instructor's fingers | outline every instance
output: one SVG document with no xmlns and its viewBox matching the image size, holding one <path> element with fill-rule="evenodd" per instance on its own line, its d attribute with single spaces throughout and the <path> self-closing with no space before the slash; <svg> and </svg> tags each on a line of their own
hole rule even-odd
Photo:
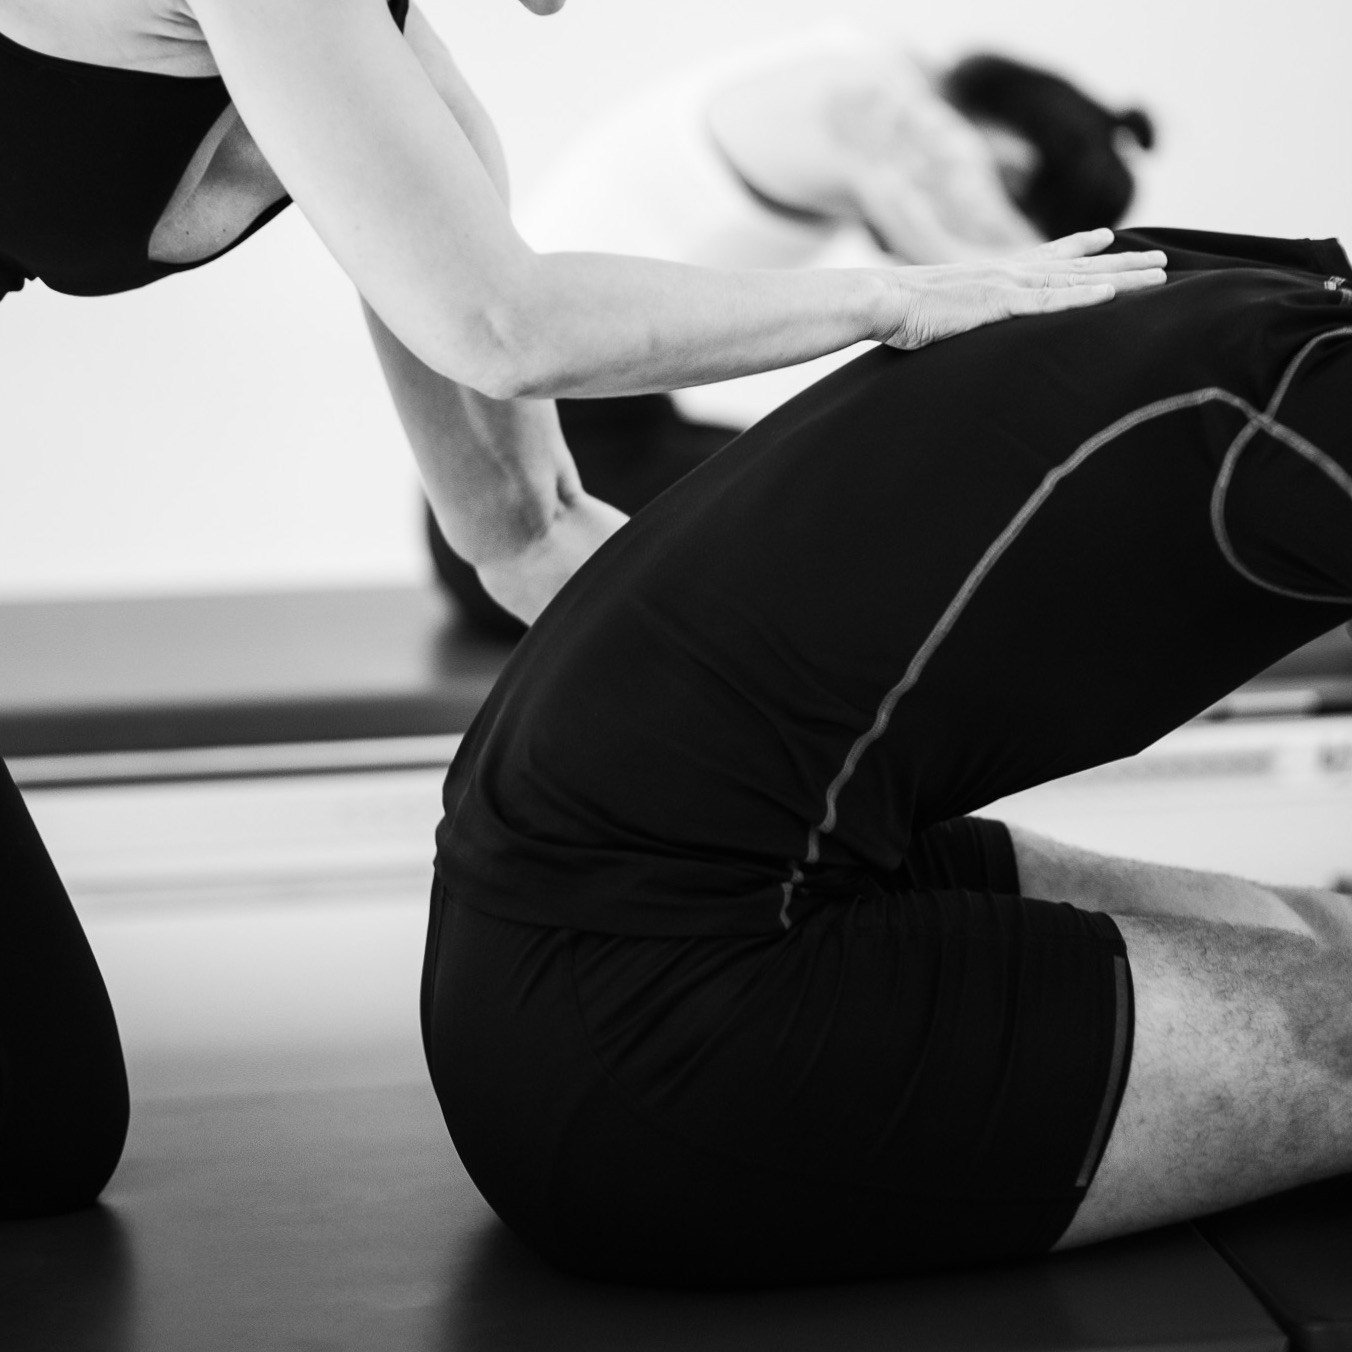
<svg viewBox="0 0 1352 1352">
<path fill-rule="evenodd" d="M 1113 255 L 1107 268 L 1088 269 L 1068 266 L 1067 261 L 1043 257 L 1035 267 L 1028 255 L 1021 264 L 975 269 L 963 266 L 899 269 L 892 275 L 908 284 L 909 295 L 904 319 L 882 339 L 890 345 L 907 351 L 1009 317 L 1043 314 L 1100 304 L 1122 294 L 1141 291 L 1164 283 L 1163 255 L 1151 250 L 1138 255 Z"/>
<path fill-rule="evenodd" d="M 1124 272 L 1162 267 L 1168 263 L 1164 251 L 1151 250 L 1106 254 L 1100 252 L 1115 239 L 1111 230 L 1103 229 L 1075 234 L 1051 241 L 1019 256 L 1019 261 L 1036 269 L 1078 272 Z"/>
<path fill-rule="evenodd" d="M 1097 305 L 1112 299 L 1118 292 L 1112 284 L 1096 283 L 1081 286 L 1010 291 L 1003 297 L 1004 313 L 1010 317 L 1049 313 Z"/>
<path fill-rule="evenodd" d="M 1167 272 L 1160 266 L 1150 266 L 1139 270 L 1127 271 L 1099 269 L 1095 273 L 1073 272 L 1048 272 L 1027 274 L 1018 280 L 1024 289 L 1041 290 L 1079 289 L 1105 284 L 1113 285 L 1120 291 L 1143 289 L 1163 283 L 1167 278 Z"/>
<path fill-rule="evenodd" d="M 1011 315 L 1046 312 L 1097 304 L 1119 295 L 1142 291 L 1162 284 L 1168 277 L 1163 269 L 1157 269 L 1091 277 L 1048 276 L 1040 286 L 1012 289 L 1003 293 Z"/>
<path fill-rule="evenodd" d="M 1144 290 L 1163 284 L 1167 279 L 1167 272 L 1162 268 L 1156 267 L 1138 271 L 1111 274 L 1093 277 L 1093 284 L 1107 283 L 1113 286 L 1119 294 Z"/>
<path fill-rule="evenodd" d="M 1102 228 L 1094 230 L 1080 232 L 1049 241 L 1030 251 L 1029 256 L 1043 259 L 1050 258 L 1070 258 L 1099 253 L 1113 242 L 1114 236 L 1112 229 Z"/>
<path fill-rule="evenodd" d="M 1126 272 L 1140 269 L 1161 268 L 1167 265 L 1168 257 L 1161 249 L 1123 253 L 1078 257 L 1059 261 L 1055 266 L 1056 270 L 1075 274 L 1113 272 Z M 1029 265 L 1049 271 L 1048 259 L 1029 260 Z"/>
</svg>

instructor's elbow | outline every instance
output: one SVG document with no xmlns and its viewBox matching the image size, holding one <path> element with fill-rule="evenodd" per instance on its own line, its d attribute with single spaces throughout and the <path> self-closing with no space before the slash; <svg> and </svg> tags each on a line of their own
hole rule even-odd
<svg viewBox="0 0 1352 1352">
<path fill-rule="evenodd" d="M 548 305 L 542 304 L 527 285 L 509 289 L 504 288 L 466 313 L 462 312 L 433 364 L 441 373 L 493 399 L 549 398 L 567 390 L 569 363 Z"/>
<path fill-rule="evenodd" d="M 512 347 L 479 353 L 474 374 L 463 382 L 489 398 L 502 401 L 552 397 L 556 385 L 547 367 L 534 352 Z"/>
<path fill-rule="evenodd" d="M 527 384 L 527 361 L 502 340 L 492 324 L 460 316 L 450 331 L 411 336 L 404 341 L 426 366 L 438 375 L 492 399 L 505 400 L 521 397 Z"/>
<path fill-rule="evenodd" d="M 478 389 L 487 396 L 501 400 L 522 399 L 545 399 L 563 396 L 571 393 L 571 366 L 560 344 L 553 342 L 548 324 L 526 320 L 515 332 L 508 335 L 499 330 L 499 340 L 491 349 L 490 359 L 484 362 Z"/>
</svg>

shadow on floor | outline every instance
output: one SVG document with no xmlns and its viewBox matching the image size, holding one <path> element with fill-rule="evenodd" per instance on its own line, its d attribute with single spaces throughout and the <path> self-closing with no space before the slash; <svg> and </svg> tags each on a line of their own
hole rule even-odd
<svg viewBox="0 0 1352 1352">
<path fill-rule="evenodd" d="M 135 1345 L 136 1264 L 133 1245 L 126 1226 L 110 1208 L 100 1205 L 69 1215 L 0 1225 L 0 1342 L 11 1348 L 45 1348 L 57 1352 L 133 1352 Z M 43 1299 L 30 1298 L 40 1290 Z"/>
</svg>

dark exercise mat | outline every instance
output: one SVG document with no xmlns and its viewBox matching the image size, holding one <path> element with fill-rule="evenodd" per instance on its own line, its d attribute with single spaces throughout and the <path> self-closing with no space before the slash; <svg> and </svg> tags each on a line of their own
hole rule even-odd
<svg viewBox="0 0 1352 1352">
<path fill-rule="evenodd" d="M 1205 1219 L 1198 1225 L 1203 1234 L 1246 1280 L 1288 1334 L 1295 1352 L 1352 1352 L 1352 1174 L 1304 1187 Z"/>
<path fill-rule="evenodd" d="M 937 1277 L 760 1292 L 707 1294 L 630 1288 L 573 1279 L 546 1266 L 499 1224 L 459 1166 L 429 1086 L 403 1087 L 170 1099 L 136 1105 L 126 1158 L 99 1209 L 51 1220 L 0 1225 L 0 1343 L 10 1352 L 234 1352 L 255 1348 L 357 1349 L 384 1352 L 697 1352 L 1081 1352 L 1136 1349 L 1209 1352 L 1281 1352 L 1286 1340 L 1246 1288 L 1191 1227 L 1181 1226 L 1032 1263 Z"/>
<path fill-rule="evenodd" d="M 11 757 L 437 735 L 462 732 L 477 712 L 511 647 L 469 630 L 455 603 L 434 587 L 385 588 L 0 604 L 0 756 Z"/>
<path fill-rule="evenodd" d="M 510 653 L 513 640 L 486 633 L 438 586 L 0 604 L 0 757 L 21 757 L 441 735 L 465 731 Z M 1261 699 L 1276 694 L 1278 706 L 1245 708 L 1238 712 L 1279 712 L 1294 694 L 1303 712 L 1352 707 L 1352 640 L 1340 629 L 1293 655 L 1244 689 Z"/>
</svg>

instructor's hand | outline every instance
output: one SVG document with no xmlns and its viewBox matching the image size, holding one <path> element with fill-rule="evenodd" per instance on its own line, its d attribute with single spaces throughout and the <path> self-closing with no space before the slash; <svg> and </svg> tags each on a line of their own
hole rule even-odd
<svg viewBox="0 0 1352 1352">
<path fill-rule="evenodd" d="M 889 276 L 902 295 L 903 321 L 877 335 L 881 342 L 909 351 L 989 323 L 1013 317 L 1049 313 L 1099 304 L 1118 295 L 1159 285 L 1165 280 L 1166 255 L 1159 251 L 1101 255 L 1115 236 L 1106 228 L 1063 237 L 1001 260 L 980 263 L 904 267 Z"/>
<path fill-rule="evenodd" d="M 628 519 L 624 513 L 604 502 L 578 490 L 559 510 L 546 534 L 510 556 L 478 564 L 478 573 L 485 590 L 496 602 L 525 623 L 532 624 L 560 588 L 592 553 Z"/>
</svg>

